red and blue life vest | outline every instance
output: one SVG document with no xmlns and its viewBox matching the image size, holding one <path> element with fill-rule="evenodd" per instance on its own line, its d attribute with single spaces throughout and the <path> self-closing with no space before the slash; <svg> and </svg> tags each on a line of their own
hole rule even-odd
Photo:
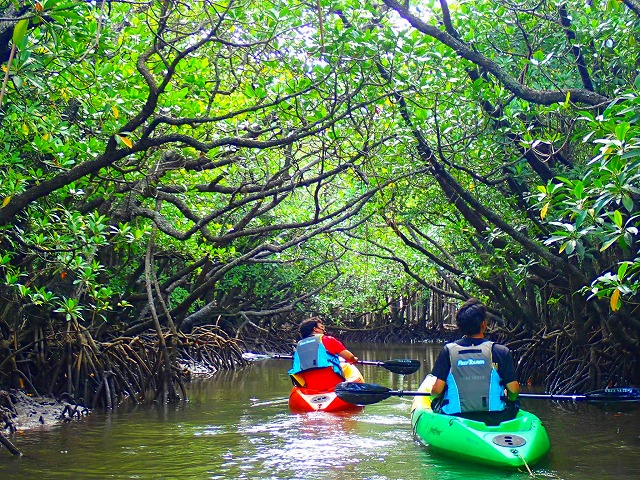
<svg viewBox="0 0 640 480">
<path fill-rule="evenodd" d="M 310 336 L 302 339 L 298 343 L 294 355 L 292 368 L 288 372 L 289 375 L 297 374 L 308 370 L 331 367 L 335 373 L 344 379 L 344 376 L 340 364 L 339 355 L 329 353 L 322 343 L 322 334 Z"/>
</svg>

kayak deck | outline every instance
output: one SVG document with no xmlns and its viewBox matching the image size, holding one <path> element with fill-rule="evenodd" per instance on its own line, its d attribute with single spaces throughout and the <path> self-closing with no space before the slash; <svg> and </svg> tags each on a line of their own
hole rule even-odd
<svg viewBox="0 0 640 480">
<path fill-rule="evenodd" d="M 334 391 L 317 391 L 300 387 L 293 387 L 289 397 L 289 407 L 291 412 L 298 413 L 302 413 L 316 411 L 337 412 L 352 411 L 360 411 L 364 409 L 364 406 L 355 405 L 345 402 L 338 398 Z"/>
<path fill-rule="evenodd" d="M 431 409 L 430 397 L 415 397 L 412 408 L 411 419 L 414 432 L 419 440 L 433 450 L 449 456 L 472 462 L 501 467 L 521 467 L 533 464 L 540 460 L 548 453 L 550 446 L 548 435 L 539 418 L 532 413 L 520 410 L 515 418 L 493 426 L 487 425 L 483 422 L 466 419 L 461 417 L 434 413 Z M 434 379 L 427 377 L 419 389 L 422 391 L 429 392 Z"/>
<path fill-rule="evenodd" d="M 312 389 L 299 386 L 294 386 L 290 392 L 289 401 L 289 408 L 292 413 L 301 413 L 317 411 L 336 412 L 351 412 L 364 410 L 364 406 L 348 403 L 338 398 L 333 389 L 323 390 Z M 363 378 L 359 370 L 353 365 L 343 363 L 341 365 L 346 381 L 361 383 L 363 382 Z"/>
</svg>

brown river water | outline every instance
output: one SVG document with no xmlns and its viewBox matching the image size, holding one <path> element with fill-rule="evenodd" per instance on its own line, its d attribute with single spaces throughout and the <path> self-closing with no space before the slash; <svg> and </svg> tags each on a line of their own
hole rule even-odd
<svg viewBox="0 0 640 480">
<path fill-rule="evenodd" d="M 211 378 L 194 381 L 189 385 L 190 401 L 178 406 L 147 406 L 123 408 L 108 414 L 96 412 L 83 421 L 64 424 L 45 430 L 26 431 L 10 437 L 25 455 L 15 459 L 4 449 L 0 450 L 0 479 L 187 479 L 418 480 L 424 479 L 517 480 L 531 478 L 528 472 L 493 469 L 464 463 L 435 454 L 413 440 L 409 417 L 411 397 L 393 397 L 353 414 L 292 414 L 288 412 L 287 399 L 291 384 L 286 374 L 289 364 L 287 360 L 263 360 L 237 372 L 222 372 Z M 532 467 L 534 478 L 571 479 L 640 479 L 640 409 L 623 412 L 604 410 L 593 405 L 525 399 L 521 406 L 538 415 L 546 426 L 552 445 L 551 453 L 544 461 Z M 386 360 L 396 358 L 417 358 L 423 362 L 422 371 L 401 378 L 379 367 L 361 366 L 366 381 L 404 390 L 415 390 L 430 368 L 441 346 L 430 344 L 408 345 L 348 345 L 363 360 Z"/>
</svg>

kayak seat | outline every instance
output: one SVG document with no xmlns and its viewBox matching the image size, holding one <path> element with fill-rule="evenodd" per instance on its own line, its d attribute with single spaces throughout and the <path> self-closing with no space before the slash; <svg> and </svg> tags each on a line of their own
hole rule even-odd
<svg viewBox="0 0 640 480">
<path fill-rule="evenodd" d="M 471 412 L 456 414 L 455 416 L 483 423 L 488 426 L 497 426 L 506 421 L 513 420 L 516 416 L 517 412 L 506 410 L 502 411 L 486 412 Z"/>
<path fill-rule="evenodd" d="M 525 413 L 518 412 L 515 418 L 508 418 L 498 422 L 500 416 L 495 416 L 491 418 L 480 419 L 480 415 L 476 416 L 476 418 L 468 418 L 472 416 L 469 412 L 463 416 L 461 415 L 457 415 L 455 416 L 476 422 L 478 423 L 473 427 L 478 430 L 484 430 L 489 431 L 500 430 L 521 431 L 530 429 L 532 424 L 532 418 Z M 490 412 L 473 412 L 480 414 L 486 414 Z M 491 414 L 501 413 L 503 412 L 491 412 Z"/>
</svg>

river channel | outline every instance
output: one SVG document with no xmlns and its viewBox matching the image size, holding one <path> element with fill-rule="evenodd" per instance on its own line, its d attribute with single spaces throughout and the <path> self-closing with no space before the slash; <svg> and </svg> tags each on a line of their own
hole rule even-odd
<svg viewBox="0 0 640 480">
<path fill-rule="evenodd" d="M 409 418 L 411 399 L 393 397 L 353 414 L 289 414 L 287 400 L 291 384 L 286 374 L 289 364 L 287 360 L 263 360 L 241 371 L 219 373 L 211 378 L 193 381 L 189 386 L 190 401 L 178 406 L 147 406 L 123 408 L 108 414 L 96 412 L 80 422 L 67 423 L 45 430 L 31 430 L 13 436 L 12 440 L 25 455 L 15 459 L 4 449 L 0 450 L 0 479 L 211 479 L 406 480 L 437 479 L 494 480 L 531 478 L 527 471 L 506 471 L 461 463 L 433 453 L 413 440 Z M 535 477 L 572 480 L 640 479 L 640 410 L 625 411 L 605 410 L 592 405 L 524 399 L 521 406 L 542 418 L 551 439 L 552 450 L 544 461 L 532 467 Z M 421 372 L 403 378 L 373 366 L 361 366 L 366 381 L 404 390 L 414 390 L 431 367 L 440 345 L 349 345 L 362 360 L 385 360 L 395 358 L 417 358 L 424 364 Z"/>
</svg>

